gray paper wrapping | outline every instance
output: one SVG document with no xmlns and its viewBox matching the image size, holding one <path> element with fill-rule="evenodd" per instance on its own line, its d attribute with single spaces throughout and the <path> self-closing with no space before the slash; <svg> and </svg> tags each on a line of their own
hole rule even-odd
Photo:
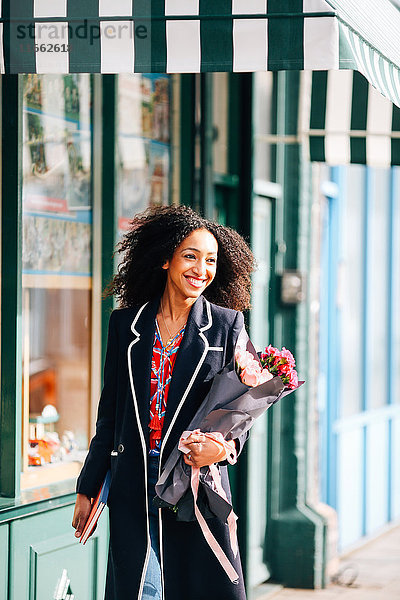
<svg viewBox="0 0 400 600">
<path fill-rule="evenodd" d="M 214 377 L 212 385 L 206 397 L 187 428 L 188 432 L 199 428 L 203 432 L 220 432 L 228 441 L 239 437 L 250 429 L 255 419 L 264 413 L 271 405 L 294 390 L 287 389 L 278 375 L 256 387 L 248 387 L 241 382 L 235 368 L 235 360 L 233 359 L 224 369 Z M 168 458 L 155 488 L 157 496 L 154 501 L 157 506 L 175 507 L 178 520 L 194 520 L 193 495 L 187 492 L 190 487 L 191 467 L 185 464 L 181 451 L 176 446 Z M 201 468 L 198 504 L 206 518 L 216 516 L 225 521 L 233 507 L 219 496 L 215 488 L 207 466 Z M 248 339 L 246 343 L 247 350 L 257 356 L 252 343 Z M 243 337 L 238 343 L 243 343 Z"/>
</svg>

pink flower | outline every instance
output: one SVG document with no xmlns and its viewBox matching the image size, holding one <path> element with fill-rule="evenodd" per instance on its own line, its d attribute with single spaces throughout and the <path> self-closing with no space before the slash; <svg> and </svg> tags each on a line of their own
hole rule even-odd
<svg viewBox="0 0 400 600">
<path fill-rule="evenodd" d="M 269 371 L 276 374 L 276 370 L 278 366 L 282 361 L 282 356 L 280 351 L 276 348 L 270 345 L 268 345 L 265 349 L 261 356 L 260 360 L 263 367 L 267 367 Z"/>
<path fill-rule="evenodd" d="M 286 359 L 288 364 L 293 367 L 295 366 L 295 360 L 292 354 L 289 350 L 284 347 L 282 347 L 281 356 Z"/>
<path fill-rule="evenodd" d="M 295 369 L 293 369 L 290 374 L 289 378 L 289 382 L 288 384 L 291 389 L 294 389 L 298 387 L 298 377 L 297 373 Z"/>
<path fill-rule="evenodd" d="M 271 344 L 267 346 L 262 354 L 262 357 L 269 357 L 271 356 L 275 357 L 276 356 L 280 356 L 280 352 L 277 348 L 273 347 Z"/>
<path fill-rule="evenodd" d="M 259 385 L 259 380 L 261 376 L 261 368 L 259 364 L 253 359 L 254 364 L 248 364 L 243 370 L 241 374 L 241 379 L 242 383 L 251 387 L 255 387 L 255 386 Z"/>
<path fill-rule="evenodd" d="M 254 362 L 257 366 L 259 364 L 258 363 L 255 359 L 253 355 L 249 352 L 245 350 L 238 350 L 235 354 L 235 359 L 240 369 L 244 369 L 248 366 L 253 364 Z"/>
<path fill-rule="evenodd" d="M 242 383 L 251 387 L 255 387 L 264 383 L 268 381 L 274 377 L 267 369 L 262 369 L 258 363 L 254 359 L 253 364 L 247 365 L 245 369 L 243 369 L 240 376 Z"/>
<path fill-rule="evenodd" d="M 287 363 L 282 364 L 277 366 L 279 375 L 282 375 L 289 376 L 292 371 L 293 367 L 289 364 Z"/>
<path fill-rule="evenodd" d="M 287 348 L 283 347 L 281 351 L 270 344 L 265 349 L 260 355 L 260 362 L 249 352 L 245 350 L 238 350 L 235 354 L 238 374 L 242 382 L 250 387 L 255 387 L 268 381 L 275 376 L 279 376 L 284 384 L 291 389 L 298 388 L 298 376 L 295 368 L 295 360 L 291 352 Z"/>
</svg>

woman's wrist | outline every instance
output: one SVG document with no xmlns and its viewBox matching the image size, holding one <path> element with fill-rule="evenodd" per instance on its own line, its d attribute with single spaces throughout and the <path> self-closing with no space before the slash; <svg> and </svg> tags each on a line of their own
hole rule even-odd
<svg viewBox="0 0 400 600">
<path fill-rule="evenodd" d="M 78 492 L 77 495 L 77 497 L 89 499 L 87 500 L 91 501 L 91 496 L 88 495 L 80 492 Z"/>
</svg>

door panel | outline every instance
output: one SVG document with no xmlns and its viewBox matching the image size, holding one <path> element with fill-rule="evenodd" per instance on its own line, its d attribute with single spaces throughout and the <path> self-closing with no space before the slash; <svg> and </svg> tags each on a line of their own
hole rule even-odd
<svg viewBox="0 0 400 600">
<path fill-rule="evenodd" d="M 73 506 L 65 507 L 11 522 L 11 566 L 10 571 L 11 591 L 10 600 L 42 600 L 52 598 L 65 570 L 73 593 L 76 600 L 99 600 L 103 598 L 104 588 L 104 579 L 106 566 L 107 514 L 103 515 L 94 534 L 85 546 L 81 545 L 74 536 L 71 525 Z"/>
</svg>

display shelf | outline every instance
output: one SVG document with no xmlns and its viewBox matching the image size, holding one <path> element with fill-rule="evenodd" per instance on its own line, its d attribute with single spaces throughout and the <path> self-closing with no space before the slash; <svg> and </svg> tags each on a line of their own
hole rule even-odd
<svg viewBox="0 0 400 600">
<path fill-rule="evenodd" d="M 54 274 L 25 273 L 22 276 L 22 284 L 23 288 L 57 289 L 71 289 L 90 290 L 92 287 L 92 277 L 84 275 Z"/>
<path fill-rule="evenodd" d="M 21 474 L 21 489 L 27 489 L 52 484 L 64 480 L 75 479 L 79 474 L 82 464 L 81 462 L 75 461 L 68 462 L 52 463 L 47 465 L 34 467 L 28 467 L 26 471 Z"/>
<path fill-rule="evenodd" d="M 40 424 L 52 424 L 58 422 L 58 421 L 60 417 L 57 413 L 57 415 L 49 416 L 46 417 L 40 414 L 31 414 L 29 417 L 29 423 Z"/>
</svg>

